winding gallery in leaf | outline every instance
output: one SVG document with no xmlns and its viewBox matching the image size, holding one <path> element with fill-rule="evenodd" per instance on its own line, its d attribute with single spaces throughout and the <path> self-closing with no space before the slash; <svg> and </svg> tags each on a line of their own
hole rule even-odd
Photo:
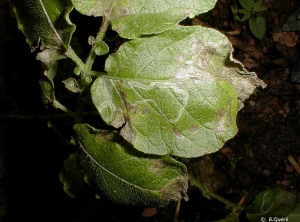
<svg viewBox="0 0 300 222">
<path fill-rule="evenodd" d="M 241 63 L 232 58 L 233 48 L 225 36 L 216 30 L 199 26 L 180 26 L 178 23 L 187 17 L 191 17 L 206 12 L 214 7 L 216 0 L 152 1 L 133 0 L 129 1 L 119 0 L 71 0 L 12 0 L 19 28 L 24 33 L 27 42 L 44 66 L 41 82 L 43 95 L 48 104 L 64 111 L 73 117 L 74 135 L 77 148 L 73 156 L 82 168 L 84 176 L 78 176 L 78 180 L 107 195 L 111 200 L 125 204 L 142 204 L 154 206 L 161 206 L 173 201 L 187 200 L 188 177 L 186 165 L 172 157 L 193 158 L 218 151 L 224 143 L 237 133 L 236 118 L 238 110 L 242 108 L 243 102 L 257 86 L 266 86 L 254 73 L 246 71 Z M 98 33 L 95 37 L 89 36 L 90 52 L 85 58 L 80 52 L 82 46 L 73 44 L 78 40 L 72 37 L 76 28 L 69 17 L 72 9 L 86 16 L 103 17 Z M 75 110 L 70 110 L 55 97 L 57 79 L 64 82 L 67 92 L 77 96 Z M 115 31 L 122 42 L 121 47 L 114 47 L 105 39 L 108 29 Z M 96 56 L 107 56 L 102 70 L 92 70 Z M 84 113 L 97 109 L 99 116 L 92 121 L 85 122 Z M 71 178 L 60 176 L 65 188 L 70 194 Z M 71 78 L 67 69 L 75 71 Z M 93 126 L 104 126 L 98 130 Z"/>
</svg>

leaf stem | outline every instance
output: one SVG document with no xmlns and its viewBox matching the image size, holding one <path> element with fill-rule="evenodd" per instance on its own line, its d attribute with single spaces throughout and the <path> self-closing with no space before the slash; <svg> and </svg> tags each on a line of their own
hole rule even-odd
<svg viewBox="0 0 300 222">
<path fill-rule="evenodd" d="M 97 77 L 105 75 L 107 75 L 107 73 L 95 71 L 91 71 L 87 74 L 92 77 Z"/>
<path fill-rule="evenodd" d="M 83 62 L 77 55 L 71 47 L 70 45 L 69 48 L 68 48 L 66 53 L 68 57 L 72 59 L 76 64 L 76 65 L 80 67 L 81 70 L 84 70 L 85 66 L 85 64 Z"/>
<path fill-rule="evenodd" d="M 60 101 L 54 100 L 52 102 L 52 106 L 57 109 L 59 109 L 66 113 L 70 114 L 72 116 L 76 116 L 76 114 L 72 111 L 70 110 L 59 102 Z"/>
<path fill-rule="evenodd" d="M 212 197 L 229 206 L 233 208 L 236 208 L 240 210 L 244 210 L 242 209 L 244 208 L 235 203 L 228 200 L 213 192 L 206 187 L 195 179 L 194 177 L 189 174 L 188 173 L 188 177 L 190 181 L 191 182 L 192 182 L 194 186 L 195 186 L 203 192 L 208 195 Z"/>
<path fill-rule="evenodd" d="M 85 64 L 85 68 L 83 69 L 82 78 L 81 76 L 82 81 L 85 81 L 86 76 L 87 78 L 87 73 L 90 73 L 92 69 L 92 66 L 96 57 L 96 53 L 95 52 L 97 45 L 95 44 L 94 43 L 87 59 Z M 98 33 L 96 37 L 96 42 L 103 40 L 106 32 L 108 28 L 109 23 L 110 21 L 104 15 L 103 18 L 102 24 Z"/>
</svg>

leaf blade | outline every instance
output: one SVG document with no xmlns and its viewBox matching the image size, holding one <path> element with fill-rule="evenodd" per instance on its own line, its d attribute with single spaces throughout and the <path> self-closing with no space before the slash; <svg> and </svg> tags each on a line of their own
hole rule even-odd
<svg viewBox="0 0 300 222">
<path fill-rule="evenodd" d="M 244 9 L 250 12 L 251 12 L 253 7 L 255 6 L 255 2 L 252 0 L 239 0 L 239 2 Z"/>
<path fill-rule="evenodd" d="M 256 37 L 259 39 L 261 39 L 265 36 L 266 30 L 266 22 L 264 18 L 262 17 L 258 17 L 257 19 L 251 18 L 249 20 L 249 25 L 250 29 L 255 36 Z"/>
<path fill-rule="evenodd" d="M 68 17 L 73 8 L 72 3 L 68 0 L 61 1 L 57 0 L 52 1 L 46 0 L 13 0 L 13 9 L 15 13 L 18 23 L 19 28 L 24 34 L 28 43 L 34 51 L 40 44 L 41 49 L 49 48 L 50 49 L 68 49 L 72 35 L 75 30 L 75 25 L 71 23 Z"/>
<path fill-rule="evenodd" d="M 152 37 L 133 40 L 122 45 L 117 52 L 107 59 L 105 68 L 109 75 L 98 78 L 94 83 L 91 90 L 93 102 L 105 122 L 117 128 L 124 126 L 121 130 L 121 135 L 137 149 L 143 152 L 160 155 L 168 154 L 185 157 L 194 157 L 217 151 L 225 141 L 234 136 L 237 131 L 235 120 L 237 109 L 237 91 L 240 99 L 244 100 L 260 82 L 250 73 L 241 76 L 239 72 L 246 72 L 239 62 L 233 62 L 227 67 L 222 65 L 229 62 L 229 56 L 232 51 L 230 43 L 218 31 L 201 27 L 183 27 L 179 26 L 163 33 Z M 127 55 L 131 55 L 131 59 L 127 59 Z M 243 84 L 237 83 L 239 79 Z"/>
<path fill-rule="evenodd" d="M 112 29 L 116 31 L 124 38 L 134 39 L 142 35 L 155 34 L 160 33 L 173 27 L 188 16 L 200 14 L 210 10 L 213 8 L 217 1 L 215 0 L 190 0 L 184 1 L 176 0 L 170 1 L 154 0 L 146 2 L 142 0 L 130 0 L 132 1 L 117 0 L 111 1 L 107 0 L 103 1 L 97 0 L 92 0 L 86 1 L 83 5 L 81 0 L 71 0 L 78 11 L 85 15 L 102 16 L 111 21 Z"/>
<path fill-rule="evenodd" d="M 113 200 L 120 203 L 127 204 L 136 204 L 163 205 L 171 201 L 186 198 L 187 180 L 186 169 L 183 164 L 169 157 L 159 158 L 144 155 L 137 152 L 127 143 L 118 136 L 116 132 L 112 132 L 96 130 L 86 124 L 76 124 L 74 128 L 81 153 L 81 164 L 87 175 Z"/>
<path fill-rule="evenodd" d="M 260 220 L 263 217 L 278 217 L 276 218 L 284 217 L 288 216 L 294 209 L 296 206 L 297 202 L 296 197 L 294 194 L 287 191 L 281 188 L 277 188 L 268 191 L 264 191 L 257 195 L 252 205 L 248 206 L 245 210 L 247 214 L 247 218 L 252 222 Z"/>
</svg>

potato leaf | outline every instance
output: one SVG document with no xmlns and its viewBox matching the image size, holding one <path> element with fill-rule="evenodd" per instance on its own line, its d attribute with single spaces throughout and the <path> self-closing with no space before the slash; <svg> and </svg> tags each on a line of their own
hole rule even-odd
<svg viewBox="0 0 300 222">
<path fill-rule="evenodd" d="M 75 25 L 70 22 L 69 18 L 69 14 L 73 7 L 70 0 L 12 0 L 14 8 L 13 9 L 17 18 L 18 24 L 19 29 L 23 32 L 26 38 L 27 42 L 31 47 L 33 52 L 39 45 L 42 50 L 46 48 L 65 51 L 65 49 L 68 49 L 72 35 L 75 30 Z M 57 57 L 57 53 L 54 53 L 56 57 Z"/>
<path fill-rule="evenodd" d="M 111 21 L 112 29 L 118 32 L 121 37 L 132 39 L 147 34 L 153 34 L 160 33 L 173 27 L 188 16 L 192 17 L 212 9 L 217 1 L 215 0 L 187 0 L 183 1 L 179 0 L 150 0 L 152 1 L 136 0 L 127 1 L 123 0 L 87 0 L 83 2 L 82 0 L 72 0 L 74 6 L 80 13 L 91 16 L 102 16 L 106 19 Z"/>
<path fill-rule="evenodd" d="M 257 195 L 252 205 L 247 207 L 245 210 L 247 214 L 247 218 L 252 222 L 260 221 L 262 217 L 268 218 L 270 217 L 274 218 L 275 217 L 279 218 L 288 216 L 293 210 L 296 206 L 297 202 L 296 201 L 297 199 L 295 195 L 285 190 L 280 188 L 276 188 L 276 189 L 261 192 L 259 195 Z"/>
<path fill-rule="evenodd" d="M 241 64 L 236 61 L 231 61 L 232 46 L 225 36 L 215 30 L 202 27 L 185 27 L 179 26 L 158 35 L 133 40 L 122 45 L 116 53 L 109 56 L 106 62 L 105 67 L 108 74 L 97 79 L 91 89 L 93 102 L 105 122 L 117 128 L 122 127 L 121 135 L 137 149 L 145 153 L 163 155 L 169 154 L 184 157 L 194 157 L 217 151 L 227 141 L 237 133 L 236 120 L 237 109 L 242 107 L 242 102 L 238 103 L 238 97 L 242 101 L 250 95 L 257 85 L 264 84 L 252 73 L 247 73 Z"/>
<path fill-rule="evenodd" d="M 84 198 L 92 194 L 92 190 L 87 184 L 84 180 L 84 175 L 82 172 L 77 160 L 77 155 L 75 154 L 71 154 L 68 159 L 67 158 L 64 162 L 64 166 L 62 170 L 59 174 L 59 178 L 62 184 L 63 184 L 63 188 L 66 194 L 74 198 Z"/>
<path fill-rule="evenodd" d="M 76 138 L 79 145 L 81 164 L 89 179 L 99 186 L 111 199 L 119 203 L 126 204 L 143 204 L 156 206 L 165 204 L 171 201 L 177 201 L 183 198 L 187 198 L 186 194 L 188 185 L 186 167 L 181 163 L 170 157 L 160 157 L 149 156 L 137 151 L 116 132 L 99 130 L 98 131 L 86 124 L 78 124 L 74 126 Z"/>
</svg>

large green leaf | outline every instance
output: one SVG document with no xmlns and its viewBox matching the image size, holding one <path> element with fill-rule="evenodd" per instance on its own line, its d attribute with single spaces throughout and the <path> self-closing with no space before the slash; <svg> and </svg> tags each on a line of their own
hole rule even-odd
<svg viewBox="0 0 300 222">
<path fill-rule="evenodd" d="M 153 34 L 162 32 L 173 27 L 186 17 L 200 14 L 212 9 L 217 1 L 215 0 L 187 0 L 183 1 L 181 0 L 153 0 L 149 1 L 141 0 L 87 0 L 83 2 L 82 0 L 72 0 L 75 8 L 84 15 L 102 16 L 106 19 L 111 21 L 112 27 L 117 32 L 123 37 L 132 39 L 144 34 Z"/>
<path fill-rule="evenodd" d="M 14 6 L 14 10 L 18 23 L 18 27 L 24 34 L 29 45 L 31 46 L 32 50 L 40 46 L 41 49 L 50 48 L 48 49 L 63 50 L 68 49 L 71 37 L 75 29 L 75 25 L 71 23 L 68 16 L 70 12 L 73 8 L 72 4 L 70 0 L 12 0 Z M 56 58 L 58 53 L 54 53 Z M 48 55 L 49 55 L 53 52 L 49 52 Z"/>
<path fill-rule="evenodd" d="M 269 217 L 276 218 L 286 217 L 293 211 L 297 204 L 297 199 L 295 195 L 281 188 L 277 188 L 269 191 L 264 191 L 257 195 L 252 205 L 247 207 L 245 210 L 247 214 L 247 218 L 252 222 L 260 221 L 262 217 L 269 218 Z"/>
<path fill-rule="evenodd" d="M 77 141 L 80 147 L 81 155 L 81 164 L 86 174 L 113 200 L 120 203 L 127 204 L 163 205 L 171 201 L 176 201 L 183 198 L 187 198 L 186 194 L 188 183 L 186 168 L 183 164 L 170 157 L 158 157 L 146 155 L 136 150 L 120 136 L 116 132 L 97 130 L 86 124 L 78 124 L 74 126 Z"/>
<path fill-rule="evenodd" d="M 179 26 L 163 33 L 150 37 L 133 40 L 122 45 L 116 53 L 109 56 L 105 65 L 108 75 L 100 77 L 95 81 L 91 89 L 93 101 L 103 119 L 109 124 L 117 128 L 122 127 L 121 135 L 137 149 L 146 153 L 162 155 L 168 154 L 185 157 L 194 157 L 217 151 L 225 142 L 236 134 L 237 130 L 236 124 L 237 104 L 238 97 L 243 100 L 249 96 L 257 85 L 264 84 L 252 73 L 247 73 L 239 62 L 231 60 L 232 46 L 225 36 L 215 30 L 202 27 L 185 27 Z M 243 107 L 240 101 L 239 108 Z"/>
</svg>

